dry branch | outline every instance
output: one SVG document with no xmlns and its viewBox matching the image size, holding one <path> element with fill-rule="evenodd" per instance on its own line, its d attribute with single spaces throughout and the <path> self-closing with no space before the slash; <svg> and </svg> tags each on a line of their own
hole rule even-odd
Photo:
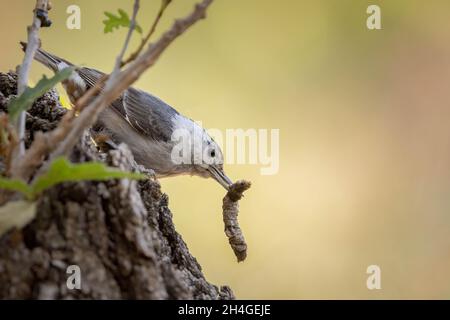
<svg viewBox="0 0 450 320">
<path fill-rule="evenodd" d="M 135 0 L 133 8 L 133 12 L 125 42 L 124 43 L 123 47 L 120 53 L 116 59 L 116 63 L 112 74 L 113 77 L 117 72 L 119 72 L 122 65 L 122 61 L 128 47 L 131 37 L 136 26 L 136 17 L 140 6 L 140 2 L 139 0 Z"/>
<path fill-rule="evenodd" d="M 230 245 L 236 255 L 238 262 L 244 261 L 247 255 L 247 246 L 241 229 L 240 228 L 237 218 L 239 210 L 239 205 L 238 201 L 243 197 L 243 193 L 250 188 L 251 184 L 249 181 L 239 180 L 230 186 L 230 188 L 223 200 L 223 219 L 225 227 L 225 233 L 229 240 Z"/>
<path fill-rule="evenodd" d="M 131 54 L 126 60 L 121 62 L 121 66 L 124 66 L 134 60 L 140 54 L 144 47 L 148 42 L 151 37 L 155 31 L 158 24 L 165 10 L 171 2 L 173 0 L 165 0 L 160 3 L 162 3 L 159 11 L 149 31 L 145 37 L 142 40 L 139 46 L 136 51 Z"/>
<path fill-rule="evenodd" d="M 34 11 L 32 25 L 28 27 L 28 45 L 19 71 L 18 80 L 18 90 L 17 95 L 20 96 L 25 90 L 27 86 L 30 69 L 35 53 L 39 46 L 40 41 L 38 34 L 42 21 L 42 14 L 47 12 L 48 4 L 48 0 L 37 0 Z M 18 145 L 15 146 L 13 152 L 13 158 L 16 159 L 23 156 L 25 152 L 24 136 L 25 134 L 25 122 L 26 116 L 25 112 L 21 112 L 15 125 L 19 141 Z"/>
</svg>

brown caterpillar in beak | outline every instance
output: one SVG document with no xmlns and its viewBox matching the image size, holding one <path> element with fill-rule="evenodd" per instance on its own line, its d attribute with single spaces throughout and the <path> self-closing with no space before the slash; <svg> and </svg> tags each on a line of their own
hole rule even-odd
<svg viewBox="0 0 450 320">
<path fill-rule="evenodd" d="M 238 201 L 243 197 L 243 192 L 249 189 L 251 185 L 251 182 L 244 180 L 239 180 L 231 185 L 226 195 L 223 199 L 223 219 L 225 227 L 225 233 L 229 240 L 230 245 L 236 255 L 238 262 L 244 261 L 247 255 L 247 246 L 241 229 L 240 228 L 237 218 L 239 210 L 239 205 Z"/>
</svg>

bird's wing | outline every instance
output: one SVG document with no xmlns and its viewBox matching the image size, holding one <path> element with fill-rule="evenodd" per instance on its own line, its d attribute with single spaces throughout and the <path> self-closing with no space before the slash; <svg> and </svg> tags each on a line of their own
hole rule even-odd
<svg viewBox="0 0 450 320">
<path fill-rule="evenodd" d="M 158 98 L 141 90 L 130 87 L 116 100 L 111 104 L 111 108 L 121 116 L 139 133 L 155 140 L 170 141 L 172 132 L 172 118 L 179 113 L 173 108 Z M 79 75 L 86 83 L 90 87 L 94 86 L 96 82 L 100 80 L 105 74 L 97 70 L 84 67 L 77 70 Z"/>
<path fill-rule="evenodd" d="M 105 76 L 105 73 L 102 72 L 97 70 L 85 67 L 80 67 L 82 68 L 77 69 L 77 72 L 81 78 L 85 81 L 88 86 L 89 87 L 93 87 L 101 78 Z"/>
<path fill-rule="evenodd" d="M 121 97 L 112 103 L 111 107 L 123 117 L 138 132 L 152 139 L 161 141 L 170 141 L 173 129 L 172 118 L 179 113 L 170 106 L 158 98 L 143 91 L 129 87 Z"/>
</svg>

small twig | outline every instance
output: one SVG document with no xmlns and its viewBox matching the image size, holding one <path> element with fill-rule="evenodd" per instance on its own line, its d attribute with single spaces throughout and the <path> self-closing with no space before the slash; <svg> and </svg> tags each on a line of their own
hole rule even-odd
<svg viewBox="0 0 450 320">
<path fill-rule="evenodd" d="M 125 42 L 121 51 L 117 57 L 116 59 L 116 63 L 113 72 L 110 74 L 114 77 L 117 72 L 119 72 L 123 64 L 122 63 L 123 58 L 129 45 L 130 40 L 134 30 L 136 26 L 136 18 L 138 10 L 140 5 L 139 0 L 135 0 L 133 10 L 133 12 Z"/>
<path fill-rule="evenodd" d="M 122 61 L 130 42 L 133 32 L 137 26 L 136 19 L 140 6 L 140 0 L 135 0 L 133 8 L 132 18 L 131 19 L 130 24 L 124 44 L 121 51 L 117 57 L 116 60 L 115 66 L 111 75 L 112 76 L 119 71 L 122 65 Z M 76 102 L 74 107 L 75 111 L 81 111 L 95 95 L 99 93 L 109 79 L 110 75 L 105 75 L 79 99 Z"/>
<path fill-rule="evenodd" d="M 126 38 L 123 46 L 121 51 L 117 57 L 116 60 L 115 66 L 111 75 L 112 76 L 120 70 L 122 61 L 130 42 L 133 32 L 135 29 L 137 24 L 136 21 L 137 14 L 139 10 L 140 4 L 140 0 L 135 0 L 133 8 L 133 12 Z M 89 89 L 83 96 L 76 101 L 74 108 L 75 112 L 80 112 L 96 94 L 98 94 L 104 86 L 110 77 L 110 75 L 104 75 L 100 80 L 96 82 L 94 86 Z"/>
<path fill-rule="evenodd" d="M 44 27 L 46 24 L 44 19 L 43 21 L 43 14 L 47 13 L 48 4 L 48 0 L 37 0 L 35 8 L 33 12 L 33 20 L 32 25 L 28 27 L 28 43 L 22 63 L 19 70 L 18 79 L 18 86 L 17 95 L 20 96 L 25 90 L 27 86 L 31 64 L 33 60 L 36 50 L 38 49 L 40 40 L 38 34 L 42 22 L 44 21 Z M 26 114 L 25 112 L 21 112 L 15 125 L 19 141 L 18 145 L 13 148 L 13 160 L 23 156 L 25 152 L 25 126 Z"/>
<path fill-rule="evenodd" d="M 250 188 L 251 184 L 249 181 L 241 180 L 231 185 L 228 192 L 223 200 L 223 219 L 225 227 L 225 233 L 229 240 L 230 245 L 234 252 L 238 262 L 244 261 L 247 255 L 247 245 L 239 225 L 237 218 L 239 210 L 239 205 L 238 201 L 243 197 L 243 193 Z"/>
<path fill-rule="evenodd" d="M 149 31 L 145 37 L 142 40 L 139 46 L 136 51 L 131 54 L 125 61 L 121 61 L 121 65 L 122 67 L 134 60 L 140 54 L 144 47 L 148 42 L 151 37 L 155 31 L 158 24 L 164 12 L 172 0 L 162 0 L 161 6 L 159 11 Z"/>
</svg>

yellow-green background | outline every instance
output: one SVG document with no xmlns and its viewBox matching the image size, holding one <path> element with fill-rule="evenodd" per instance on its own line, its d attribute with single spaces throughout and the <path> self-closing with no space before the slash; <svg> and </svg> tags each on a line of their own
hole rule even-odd
<svg viewBox="0 0 450 320">
<path fill-rule="evenodd" d="M 249 245 L 248 260 L 237 264 L 223 232 L 221 205 L 224 190 L 214 181 L 188 177 L 161 180 L 164 191 L 168 193 L 177 228 L 202 266 L 208 279 L 215 284 L 229 284 L 239 298 L 450 298 L 450 42 L 449 1 L 397 0 L 384 1 L 342 0 L 216 0 L 204 21 L 199 23 L 173 44 L 156 65 L 137 82 L 136 86 L 156 94 L 185 114 L 211 128 L 280 128 L 280 172 L 272 176 L 261 176 L 257 165 L 226 165 L 230 178 L 247 178 L 254 183 L 241 205 L 240 221 Z M 55 25 L 40 32 L 44 48 L 75 63 L 109 71 L 124 39 L 125 29 L 104 36 L 102 24 L 104 10 L 115 11 L 119 6 L 131 13 L 132 0 L 66 0 L 54 1 L 51 13 Z M 25 39 L 25 27 L 31 20 L 32 0 L 2 1 L 0 16 L 0 71 L 12 70 L 23 58 L 17 42 Z M 165 17 L 160 31 L 192 8 L 193 1 L 174 0 Z M 365 25 L 368 4 L 381 5 L 383 31 L 368 31 Z M 369 291 L 366 287 L 366 267 L 372 264 L 380 265 L 382 272 L 382 290 Z M 71 3 L 81 6 L 82 30 L 69 30 L 65 27 L 66 9 Z M 138 21 L 146 30 L 159 5 L 157 0 L 143 0 Z M 45 69 L 35 63 L 31 79 L 36 82 Z"/>
</svg>

